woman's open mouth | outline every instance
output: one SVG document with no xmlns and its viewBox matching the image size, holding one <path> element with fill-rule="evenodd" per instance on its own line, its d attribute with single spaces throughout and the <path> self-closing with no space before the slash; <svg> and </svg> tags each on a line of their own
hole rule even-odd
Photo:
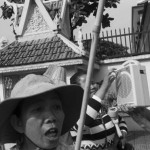
<svg viewBox="0 0 150 150">
<path fill-rule="evenodd" d="M 45 132 L 45 136 L 49 138 L 51 140 L 59 139 L 58 138 L 58 129 L 56 128 L 52 128 L 50 129 Z"/>
</svg>

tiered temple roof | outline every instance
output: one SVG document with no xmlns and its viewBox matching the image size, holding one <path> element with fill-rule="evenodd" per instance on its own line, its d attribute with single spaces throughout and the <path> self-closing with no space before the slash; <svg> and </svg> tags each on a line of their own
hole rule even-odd
<svg viewBox="0 0 150 150">
<path fill-rule="evenodd" d="M 7 48 L 7 49 L 0 51 L 0 67 L 15 66 L 25 65 L 41 63 L 59 61 L 81 58 L 86 57 L 81 54 L 76 53 L 73 49 L 58 36 L 57 35 L 51 38 L 47 38 L 35 40 L 21 42 L 15 41 L 10 44 Z"/>
</svg>

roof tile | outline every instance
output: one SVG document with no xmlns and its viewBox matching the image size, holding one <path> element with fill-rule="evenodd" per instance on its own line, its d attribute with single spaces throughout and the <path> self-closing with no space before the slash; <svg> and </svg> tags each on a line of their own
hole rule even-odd
<svg viewBox="0 0 150 150">
<path fill-rule="evenodd" d="M 55 47 L 53 51 L 54 54 L 58 52 L 57 51 L 58 47 Z"/>
<path fill-rule="evenodd" d="M 47 55 L 49 54 L 49 49 L 48 48 L 46 49 L 45 50 L 44 54 Z"/>
<path fill-rule="evenodd" d="M 53 53 L 54 49 L 54 47 L 52 47 L 49 49 L 49 53 Z"/>
<path fill-rule="evenodd" d="M 35 57 L 29 57 L 28 63 L 33 63 L 35 59 Z"/>
<path fill-rule="evenodd" d="M 66 47 L 62 46 L 61 51 L 62 52 L 60 53 L 65 52 L 65 48 Z"/>
<path fill-rule="evenodd" d="M 52 42 L 51 43 L 51 47 L 55 47 L 55 43 L 57 42 L 54 41 Z"/>
<path fill-rule="evenodd" d="M 36 40 L 34 40 L 22 42 L 15 41 L 10 44 L 7 49 L 3 50 L 0 51 L 0 67 L 11 66 L 16 66 L 24 64 L 34 64 L 38 63 L 54 61 L 61 60 L 70 59 L 78 57 L 82 57 L 81 55 L 77 54 L 66 44 L 65 44 L 57 35 L 52 38 L 48 38 Z"/>
<path fill-rule="evenodd" d="M 39 56 L 42 55 L 43 51 L 43 49 L 41 49 L 39 50 L 37 55 Z"/>
</svg>

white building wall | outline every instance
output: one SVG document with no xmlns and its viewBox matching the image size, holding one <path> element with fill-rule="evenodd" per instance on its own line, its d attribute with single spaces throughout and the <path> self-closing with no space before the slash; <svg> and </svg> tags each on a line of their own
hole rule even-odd
<svg viewBox="0 0 150 150">
<path fill-rule="evenodd" d="M 128 60 L 133 59 L 133 60 L 137 60 L 141 63 L 140 64 L 145 66 L 146 68 L 147 79 L 148 83 L 149 94 L 150 96 L 150 54 L 145 55 L 130 57 L 122 58 L 118 58 L 107 60 L 101 61 L 100 69 L 99 71 L 95 71 L 94 74 L 94 78 L 96 81 L 100 81 L 104 78 L 108 71 L 109 70 L 112 68 L 118 68 L 122 65 L 121 64 Z M 125 115 L 124 118 L 128 125 L 129 132 L 130 131 L 144 130 L 132 119 L 132 118 L 127 115 Z"/>
<path fill-rule="evenodd" d="M 69 84 L 70 84 L 70 78 L 77 72 L 77 68 L 74 66 L 69 66 L 71 67 L 68 66 L 66 70 L 66 83 Z"/>
<path fill-rule="evenodd" d="M 95 71 L 94 74 L 94 78 L 97 82 L 98 81 L 102 80 L 110 69 L 115 68 L 120 68 L 122 64 L 123 63 L 128 60 L 136 60 L 140 62 L 140 64 L 145 66 L 146 68 L 147 79 L 148 83 L 149 91 L 150 94 L 150 54 L 146 54 L 148 55 L 133 56 L 133 57 L 118 58 L 107 60 L 101 61 L 100 64 L 101 62 L 100 66 L 100 70 L 99 71 Z"/>
<path fill-rule="evenodd" d="M 3 101 L 4 97 L 3 87 L 2 82 L 2 74 L 0 74 L 0 102 Z"/>
</svg>

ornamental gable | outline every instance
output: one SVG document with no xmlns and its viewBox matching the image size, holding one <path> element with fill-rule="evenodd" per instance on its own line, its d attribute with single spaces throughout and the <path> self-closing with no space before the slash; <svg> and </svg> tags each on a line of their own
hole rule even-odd
<svg viewBox="0 0 150 150">
<path fill-rule="evenodd" d="M 18 39 L 21 38 L 25 36 L 32 35 L 40 33 L 45 33 L 47 32 L 52 34 L 56 34 L 58 33 L 63 35 L 67 38 L 70 39 L 71 35 L 70 26 L 69 11 L 69 7 L 68 0 L 26 0 L 19 4 L 5 0 L 6 4 L 13 8 L 14 13 L 13 17 L 13 25 L 15 34 Z"/>
</svg>

